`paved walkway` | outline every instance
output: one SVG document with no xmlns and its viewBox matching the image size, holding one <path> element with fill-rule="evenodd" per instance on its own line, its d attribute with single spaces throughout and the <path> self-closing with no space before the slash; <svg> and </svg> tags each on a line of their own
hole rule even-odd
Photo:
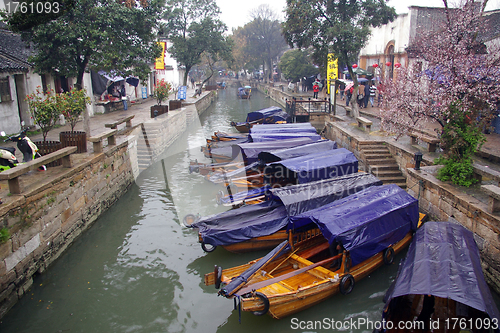
<svg viewBox="0 0 500 333">
<path fill-rule="evenodd" d="M 90 135 L 87 134 L 87 137 L 98 135 L 108 129 L 104 125 L 128 116 L 132 115 L 136 116 L 132 120 L 132 125 L 151 120 L 150 111 L 151 106 L 155 105 L 158 103 L 154 98 L 150 97 L 146 99 L 142 99 L 135 103 L 128 102 L 128 110 L 123 110 L 122 102 L 119 104 L 119 108 L 116 110 L 102 114 L 97 114 L 90 118 Z M 69 123 L 64 124 L 66 125 L 56 127 L 49 131 L 47 135 L 47 141 L 59 141 L 59 133 L 65 131 L 71 131 L 71 127 Z M 186 96 L 187 96 L 186 102 L 191 103 L 196 102 L 198 98 L 193 98 L 194 93 L 194 89 L 188 87 Z M 14 143 L 10 142 L 0 144 L 3 146 L 11 146 L 16 147 L 16 155 L 20 161 L 22 159 L 22 155 L 19 151 Z M 32 141 L 42 141 L 44 136 L 40 133 L 35 135 L 28 134 Z M 75 127 L 75 131 L 83 131 L 83 121 L 79 121 Z M 92 143 L 88 141 L 87 145 L 89 154 L 93 152 Z M 168 105 L 169 100 L 174 100 L 176 96 L 170 95 L 168 100 L 162 103 L 164 105 Z M 124 124 L 118 126 L 119 129 L 125 126 Z"/>
</svg>

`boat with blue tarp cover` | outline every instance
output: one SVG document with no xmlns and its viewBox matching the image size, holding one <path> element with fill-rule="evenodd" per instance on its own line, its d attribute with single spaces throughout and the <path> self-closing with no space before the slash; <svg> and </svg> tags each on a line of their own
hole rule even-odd
<svg viewBox="0 0 500 333">
<path fill-rule="evenodd" d="M 257 315 L 268 313 L 275 318 L 282 318 L 314 305 L 337 293 L 348 294 L 353 290 L 355 282 L 363 278 L 385 263 L 391 263 L 395 255 L 410 243 L 419 222 L 424 216 L 418 212 L 418 201 L 396 185 L 392 185 L 373 186 L 344 198 L 295 216 L 290 217 L 290 229 L 295 231 L 292 238 L 283 242 L 266 257 L 232 268 L 226 269 L 216 266 L 213 272 L 205 275 L 205 284 L 220 287 L 219 295 L 233 299 L 240 310 L 252 312 Z M 314 232 L 315 229 L 302 231 L 304 226 L 316 225 L 321 232 Z"/>
<path fill-rule="evenodd" d="M 281 108 L 273 106 L 259 110 L 248 113 L 245 121 L 236 123 L 231 121 L 231 126 L 235 127 L 239 132 L 244 133 L 248 133 L 251 127 L 256 124 L 267 124 L 286 123 L 291 122 L 291 117 L 284 111 Z"/>
<path fill-rule="evenodd" d="M 236 144 L 231 146 L 231 160 L 235 160 L 238 159 L 242 160 L 247 164 L 253 163 L 258 161 L 258 154 L 263 151 L 290 148 L 318 141 L 310 137 L 298 137 L 296 138 L 290 138 L 282 140 L 271 141 L 261 142 L 254 142 L 242 143 Z"/>
<path fill-rule="evenodd" d="M 301 138 L 307 137 L 314 141 L 317 141 L 322 139 L 320 135 L 316 133 L 308 132 L 258 132 L 256 133 L 250 133 L 249 138 L 250 142 L 263 142 L 288 139 L 303 137 Z"/>
<path fill-rule="evenodd" d="M 352 152 L 344 148 L 329 150 L 301 156 L 267 164 L 263 167 L 259 167 L 262 171 L 249 176 L 245 176 L 238 178 L 232 178 L 230 182 L 224 183 L 227 186 L 233 186 L 240 190 L 245 190 L 249 188 L 255 188 L 270 184 L 274 187 L 279 187 L 298 184 L 335 177 L 358 172 L 358 161 Z M 259 154 L 245 157 L 246 164 L 256 162 Z"/>
<path fill-rule="evenodd" d="M 264 165 L 268 163 L 280 161 L 286 159 L 298 157 L 321 152 L 324 152 L 338 148 L 336 142 L 328 140 L 322 140 L 315 142 L 289 148 L 265 150 L 258 153 L 257 157 L 258 161 L 250 164 L 240 170 L 228 170 L 224 169 L 223 166 L 219 165 L 219 170 L 210 174 L 207 179 L 215 183 L 225 182 L 229 179 L 237 177 L 242 177 L 246 175 L 253 175 L 255 170 L 259 168 L 263 169 Z M 250 169 L 251 173 L 243 172 Z"/>
<path fill-rule="evenodd" d="M 400 266 L 395 280 L 384 297 L 385 305 L 382 316 L 383 320 L 393 323 L 393 329 L 383 329 L 382 332 L 404 332 L 397 329 L 400 322 L 417 322 L 421 332 L 445 332 L 499 331 L 500 325 L 500 316 L 487 284 L 484 278 L 479 251 L 474 238 L 474 234 L 459 224 L 448 222 L 426 222 L 416 233 L 404 261 Z"/>
<path fill-rule="evenodd" d="M 228 251 L 239 252 L 269 248 L 278 244 L 289 237 L 286 227 L 288 226 L 290 217 L 314 209 L 343 198 L 369 187 L 382 185 L 381 181 L 371 174 L 363 173 L 358 173 L 304 184 L 278 188 L 267 188 L 269 200 L 257 204 L 245 206 L 225 212 L 205 217 L 195 222 L 191 227 L 198 228 L 200 241 L 204 250 L 212 250 L 217 246 L 224 246 Z"/>
<path fill-rule="evenodd" d="M 352 152 L 344 148 L 328 150 L 270 163 L 264 169 L 264 182 L 274 184 L 302 184 L 317 180 L 326 179 L 347 174 L 358 172 L 358 161 Z"/>
<path fill-rule="evenodd" d="M 335 141 L 327 140 L 320 140 L 312 143 L 290 148 L 268 150 L 260 152 L 257 157 L 260 163 L 264 163 L 265 164 L 298 157 L 327 151 L 337 149 L 337 144 Z"/>
<path fill-rule="evenodd" d="M 304 132 L 317 133 L 317 130 L 309 123 L 290 123 L 286 124 L 266 124 L 254 125 L 250 130 L 250 134 L 263 133 L 269 133 L 290 132 L 296 133 L 300 132 Z"/>
</svg>

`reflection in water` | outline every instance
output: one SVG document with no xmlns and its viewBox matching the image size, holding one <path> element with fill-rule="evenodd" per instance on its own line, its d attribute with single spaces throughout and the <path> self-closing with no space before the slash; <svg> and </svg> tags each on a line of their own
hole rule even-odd
<svg viewBox="0 0 500 333">
<path fill-rule="evenodd" d="M 195 230 L 184 227 L 181 222 L 185 214 L 191 213 L 205 215 L 213 214 L 228 209 L 215 203 L 215 194 L 221 187 L 206 181 L 200 174 L 188 174 L 189 161 L 197 159 L 201 162 L 209 163 L 200 150 L 200 145 L 216 130 L 231 132 L 230 121 L 242 121 L 248 112 L 276 104 L 257 92 L 248 100 L 237 100 L 235 89 L 222 90 L 216 103 L 200 117 L 200 121 L 189 126 L 187 132 L 167 150 L 161 160 L 143 172 L 129 191 L 86 232 L 44 273 L 36 277 L 32 288 L 15 306 L 0 323 L 0 332 L 204 332 L 291 332 L 291 317 L 277 321 L 268 316 L 256 317 L 248 313 L 242 313 L 242 324 L 238 324 L 238 314 L 230 300 L 216 296 L 216 290 L 203 284 L 203 275 L 213 270 L 215 264 L 228 267 L 244 263 L 265 253 L 233 254 L 220 248 L 208 255 L 201 250 Z M 356 285 L 353 292 L 346 296 L 339 295 L 293 317 L 301 321 L 322 320 L 326 318 L 341 320 L 360 318 L 379 319 L 382 306 L 382 297 L 398 269 L 395 264 L 382 268 Z M 353 331 L 368 331 L 362 328 Z M 400 254 L 395 262 L 403 258 Z"/>
</svg>

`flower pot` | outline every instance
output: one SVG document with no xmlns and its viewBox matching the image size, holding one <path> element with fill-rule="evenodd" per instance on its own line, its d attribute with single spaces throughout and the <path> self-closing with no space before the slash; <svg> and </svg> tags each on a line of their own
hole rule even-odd
<svg viewBox="0 0 500 333">
<path fill-rule="evenodd" d="M 62 145 L 61 142 L 57 141 L 36 141 L 38 142 L 34 142 L 38 149 L 39 149 L 38 153 L 43 156 L 47 155 L 60 149 L 62 149 Z M 48 167 L 53 167 L 58 166 L 62 164 L 62 160 L 60 159 L 55 161 L 54 161 L 46 165 Z"/>
<path fill-rule="evenodd" d="M 153 118 L 156 116 L 159 116 L 163 114 L 168 113 L 168 105 L 153 105 L 155 106 L 151 106 L 151 118 Z M 156 111 L 156 115 L 155 116 L 155 111 Z"/>
<path fill-rule="evenodd" d="M 169 109 L 172 110 L 178 109 L 182 107 L 182 101 L 180 100 L 170 100 L 169 103 Z"/>
<path fill-rule="evenodd" d="M 76 153 L 82 153 L 87 152 L 87 147 L 86 132 L 78 131 L 63 131 L 65 132 L 60 132 L 60 141 L 62 145 L 62 147 L 74 146 L 78 147 Z"/>
</svg>

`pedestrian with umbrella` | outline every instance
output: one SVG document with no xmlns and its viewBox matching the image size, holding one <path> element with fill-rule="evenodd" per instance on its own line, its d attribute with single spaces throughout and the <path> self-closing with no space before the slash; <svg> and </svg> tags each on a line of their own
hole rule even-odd
<svg viewBox="0 0 500 333">
<path fill-rule="evenodd" d="M 319 86 L 319 82 L 317 81 L 316 80 L 313 84 L 313 98 L 318 98 L 318 94 L 320 90 Z"/>
</svg>

